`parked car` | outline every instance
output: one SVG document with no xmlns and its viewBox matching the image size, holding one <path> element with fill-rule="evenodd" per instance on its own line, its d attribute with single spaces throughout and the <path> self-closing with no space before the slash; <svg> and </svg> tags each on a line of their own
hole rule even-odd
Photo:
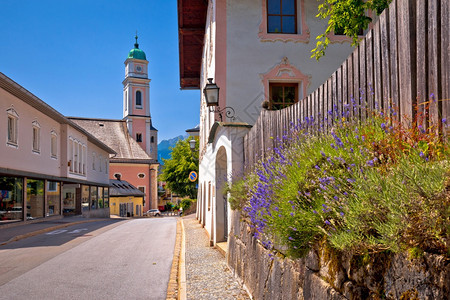
<svg viewBox="0 0 450 300">
<path fill-rule="evenodd" d="M 161 216 L 161 213 L 159 209 L 151 209 L 149 210 L 145 213 L 143 214 L 146 216 Z"/>
</svg>

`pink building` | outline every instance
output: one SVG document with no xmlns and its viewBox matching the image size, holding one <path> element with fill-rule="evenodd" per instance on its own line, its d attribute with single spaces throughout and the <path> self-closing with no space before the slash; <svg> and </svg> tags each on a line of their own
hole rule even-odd
<svg viewBox="0 0 450 300">
<path fill-rule="evenodd" d="M 143 206 L 144 212 L 152 208 L 158 208 L 157 183 L 157 175 L 159 163 L 157 159 L 157 129 L 153 128 L 150 112 L 150 79 L 148 79 L 148 64 L 145 53 L 139 48 L 136 35 L 136 42 L 125 61 L 125 78 L 123 82 L 123 120 L 117 120 L 74 118 L 69 118 L 74 122 L 82 127 L 113 149 L 117 154 L 110 159 L 110 170 L 109 175 L 111 179 L 116 179 L 115 175 L 119 174 L 122 179 L 132 184 L 145 193 Z"/>
<path fill-rule="evenodd" d="M 40 99 L 0 72 L 0 224 L 22 221 L 26 222 L 49 217 L 59 218 L 64 214 L 81 214 L 91 216 L 109 216 L 109 156 L 116 152 L 91 134 L 55 110 Z"/>
</svg>

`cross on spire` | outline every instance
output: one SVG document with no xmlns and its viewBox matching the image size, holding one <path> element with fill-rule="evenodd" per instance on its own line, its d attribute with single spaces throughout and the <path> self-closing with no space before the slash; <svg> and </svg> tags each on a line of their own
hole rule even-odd
<svg viewBox="0 0 450 300">
<path fill-rule="evenodd" d="M 135 38 L 136 42 L 135 41 L 134 47 L 138 49 L 139 48 L 138 39 L 137 31 L 136 29 L 136 34 Z"/>
</svg>

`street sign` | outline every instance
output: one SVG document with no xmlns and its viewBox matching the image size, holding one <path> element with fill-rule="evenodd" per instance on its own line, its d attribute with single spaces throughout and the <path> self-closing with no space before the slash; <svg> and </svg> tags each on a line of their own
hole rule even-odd
<svg viewBox="0 0 450 300">
<path fill-rule="evenodd" d="M 196 172 L 195 171 L 191 171 L 189 175 L 189 180 L 192 182 L 196 181 L 198 176 Z"/>
</svg>

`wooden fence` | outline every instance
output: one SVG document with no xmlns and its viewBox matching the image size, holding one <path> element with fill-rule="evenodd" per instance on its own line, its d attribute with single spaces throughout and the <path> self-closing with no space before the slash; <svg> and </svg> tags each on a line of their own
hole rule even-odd
<svg viewBox="0 0 450 300">
<path fill-rule="evenodd" d="M 327 132 L 333 125 L 333 119 L 328 112 L 340 114 L 349 108 L 352 115 L 362 120 L 367 119 L 369 110 L 380 109 L 393 120 L 401 120 L 404 125 L 412 126 L 411 121 L 415 119 L 425 127 L 432 126 L 447 135 L 450 129 L 440 121 L 445 117 L 450 126 L 450 41 L 450 0 L 394 0 L 386 10 L 380 15 L 378 20 L 350 55 L 325 83 L 312 93 L 294 105 L 278 111 L 263 110 L 253 127 L 244 139 L 244 159 L 246 168 L 251 166 L 275 147 L 280 145 L 280 138 L 301 120 L 305 125 L 305 118 L 314 118 L 314 125 L 309 127 L 310 131 L 322 127 Z M 425 118 L 415 118 L 417 113 Z"/>
</svg>

